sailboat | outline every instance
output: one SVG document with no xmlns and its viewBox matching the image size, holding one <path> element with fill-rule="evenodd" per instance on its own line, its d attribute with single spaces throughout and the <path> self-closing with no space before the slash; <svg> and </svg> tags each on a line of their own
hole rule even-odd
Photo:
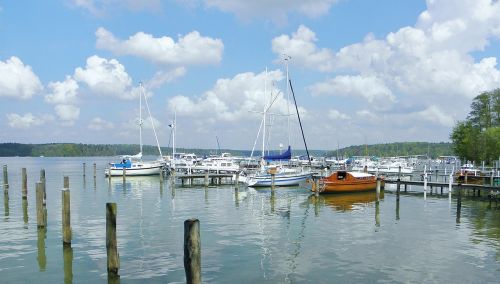
<svg viewBox="0 0 500 284">
<path fill-rule="evenodd" d="M 162 158 L 155 161 L 143 161 L 142 158 L 143 149 L 142 138 L 142 127 L 143 123 L 142 116 L 142 97 L 143 95 L 146 104 L 155 137 L 160 155 L 162 157 L 161 151 L 150 111 L 149 112 L 149 107 L 142 83 L 140 84 L 139 107 L 139 128 L 140 148 L 140 152 L 135 155 L 125 155 L 120 157 L 120 162 L 112 163 L 105 169 L 105 176 L 123 176 L 121 175 L 131 176 L 159 175 L 162 172 L 164 164 Z"/>
<path fill-rule="evenodd" d="M 261 125 L 263 127 L 262 154 L 260 170 L 254 174 L 246 177 L 246 181 L 249 187 L 269 187 L 274 183 L 275 186 L 293 186 L 305 181 L 313 175 L 310 171 L 299 168 L 289 168 L 280 163 L 283 161 L 289 161 L 291 158 L 291 154 L 290 137 L 289 138 L 289 144 L 286 151 L 277 155 L 265 155 L 266 118 L 268 112 L 272 104 L 272 100 L 268 106 L 264 105 L 263 119 Z M 291 86 L 291 82 L 288 77 L 288 61 L 290 57 L 284 58 L 287 64 L 286 66 L 287 84 L 287 95 L 288 93 L 288 86 L 290 86 L 293 96 L 301 130 L 302 128 L 293 90 Z M 288 114 L 288 133 L 290 134 L 290 114 Z M 303 130 L 302 133 L 307 153 L 308 153 Z M 265 93 L 267 93 L 267 82 L 265 85 Z M 270 164 L 270 163 L 279 161 L 279 164 Z M 309 153 L 308 155 L 309 160 L 310 162 Z M 288 113 L 290 112 L 288 108 Z"/>
</svg>

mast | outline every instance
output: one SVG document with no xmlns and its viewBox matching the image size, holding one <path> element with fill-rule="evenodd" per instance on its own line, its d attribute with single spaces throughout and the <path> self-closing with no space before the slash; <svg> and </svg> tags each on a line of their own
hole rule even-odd
<svg viewBox="0 0 500 284">
<path fill-rule="evenodd" d="M 153 130 L 157 145 L 157 147 L 161 158 L 163 156 L 161 150 L 161 146 L 160 148 L 159 142 L 156 131 L 155 129 L 153 119 L 150 110 L 146 95 L 143 87 L 141 83 L 141 91 L 143 96 L 144 94 L 144 98 L 149 116 L 151 125 L 152 125 Z M 141 151 L 142 153 L 142 148 Z"/>
<path fill-rule="evenodd" d="M 172 167 L 174 170 L 175 172 L 175 141 L 176 123 L 176 113 L 174 110 L 174 119 L 172 129 L 173 129 L 172 136 L 172 160 L 173 162 Z"/>
<path fill-rule="evenodd" d="M 289 80 L 290 87 L 293 97 L 296 110 L 300 127 L 304 143 L 308 159 L 309 166 L 311 166 L 311 161 L 306 141 L 301 122 L 300 116 L 297 105 L 296 100 L 291 82 L 291 80 Z"/>
<path fill-rule="evenodd" d="M 265 77 L 264 96 L 264 100 L 263 119 L 263 134 L 262 139 L 262 159 L 264 158 L 265 154 L 265 144 L 266 126 L 266 117 L 267 107 L 266 103 L 267 87 L 267 78 L 268 74 L 267 67 L 266 68 L 265 73 Z"/>
<path fill-rule="evenodd" d="M 139 95 L 140 99 L 140 112 L 139 123 L 140 141 L 140 152 L 142 158 L 143 145 L 142 138 L 142 123 L 143 125 L 142 116 L 142 94 Z M 141 89 L 142 91 L 142 81 L 140 84 Z"/>
<path fill-rule="evenodd" d="M 287 117 L 288 137 L 288 145 L 291 145 L 290 132 L 290 97 L 288 85 L 289 78 L 288 63 L 288 62 L 291 58 L 292 57 L 286 54 L 283 54 L 286 65 L 286 85 L 287 105 Z"/>
</svg>

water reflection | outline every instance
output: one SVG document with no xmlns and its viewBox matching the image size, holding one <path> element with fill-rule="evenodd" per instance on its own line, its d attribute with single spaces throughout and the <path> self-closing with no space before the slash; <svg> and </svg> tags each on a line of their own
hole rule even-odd
<svg viewBox="0 0 500 284">
<path fill-rule="evenodd" d="M 377 201 L 377 196 L 376 192 L 361 192 L 357 193 L 352 193 L 330 194 L 323 194 L 318 196 L 314 195 L 310 195 L 310 202 L 315 205 L 315 212 L 320 210 L 316 206 L 327 206 L 332 208 L 336 211 L 347 212 L 360 209 L 364 207 L 369 204 Z M 382 190 L 380 193 L 380 199 L 384 199 L 384 193 Z"/>
<path fill-rule="evenodd" d="M 25 227 L 26 228 L 27 228 L 28 220 L 28 203 L 27 199 L 22 199 L 22 205 L 23 215 L 23 219 Z"/>
<path fill-rule="evenodd" d="M 46 228 L 38 228 L 38 235 L 37 248 L 38 250 L 37 259 L 40 271 L 45 271 L 46 267 L 46 259 L 45 246 L 46 232 L 47 232 Z"/>
<path fill-rule="evenodd" d="M 73 277 L 73 250 L 71 246 L 69 245 L 63 245 L 63 252 L 64 278 L 64 282 L 65 284 L 72 283 Z"/>
<path fill-rule="evenodd" d="M 9 215 L 9 196 L 8 191 L 4 191 L 4 208 L 5 212 L 4 213 L 5 217 L 8 217 Z M 6 220 L 9 218 L 5 218 Z"/>
</svg>

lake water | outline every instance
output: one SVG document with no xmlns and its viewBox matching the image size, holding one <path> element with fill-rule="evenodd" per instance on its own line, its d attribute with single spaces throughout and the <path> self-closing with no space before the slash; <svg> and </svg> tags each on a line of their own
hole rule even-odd
<svg viewBox="0 0 500 284">
<path fill-rule="evenodd" d="M 402 194 L 398 205 L 395 194 L 386 191 L 379 203 L 373 194 L 313 197 L 307 187 L 278 188 L 273 195 L 270 189 L 256 190 L 240 185 L 237 191 L 234 186 L 202 187 L 172 187 L 169 179 L 161 183 L 159 177 L 128 177 L 124 185 L 122 178 L 105 179 L 103 172 L 105 166 L 113 158 L 0 158 L 0 165 L 8 164 L 10 185 L 8 197 L 2 194 L 4 209 L 0 223 L 0 283 L 107 283 L 105 203 L 117 202 L 117 239 L 121 265 L 119 272 L 121 283 L 184 283 L 183 250 L 183 224 L 186 219 L 197 218 L 201 221 L 202 279 L 204 283 L 398 283 L 444 282 L 457 283 L 498 283 L 500 268 L 500 208 L 485 201 L 464 199 L 458 219 L 455 198 L 428 196 L 425 201 L 422 194 Z M 61 192 L 64 176 L 70 176 L 72 249 L 63 250 L 61 226 Z M 35 182 L 39 180 L 40 169 L 46 170 L 48 223 L 46 231 L 36 229 Z M 28 172 L 28 204 L 21 199 L 21 167 L 26 167 Z M 92 169 L 94 161 L 97 165 L 97 177 L 94 184 Z M 85 180 L 81 170 L 84 162 L 87 166 Z M 421 192 L 421 188 L 413 186 L 412 191 Z"/>
</svg>

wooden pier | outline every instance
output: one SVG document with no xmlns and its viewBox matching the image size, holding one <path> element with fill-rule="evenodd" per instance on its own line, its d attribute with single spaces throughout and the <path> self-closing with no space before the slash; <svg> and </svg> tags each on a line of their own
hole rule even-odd
<svg viewBox="0 0 500 284">
<path fill-rule="evenodd" d="M 176 173 L 172 176 L 176 179 L 180 179 L 182 186 L 187 185 L 194 185 L 196 180 L 203 180 L 203 184 L 206 186 L 212 185 L 233 184 L 238 184 L 239 180 L 239 173 L 234 174 L 230 173 L 211 173 L 205 172 L 207 173 L 185 174 L 180 174 Z M 229 182 L 223 182 L 228 180 L 229 178 Z"/>
</svg>

